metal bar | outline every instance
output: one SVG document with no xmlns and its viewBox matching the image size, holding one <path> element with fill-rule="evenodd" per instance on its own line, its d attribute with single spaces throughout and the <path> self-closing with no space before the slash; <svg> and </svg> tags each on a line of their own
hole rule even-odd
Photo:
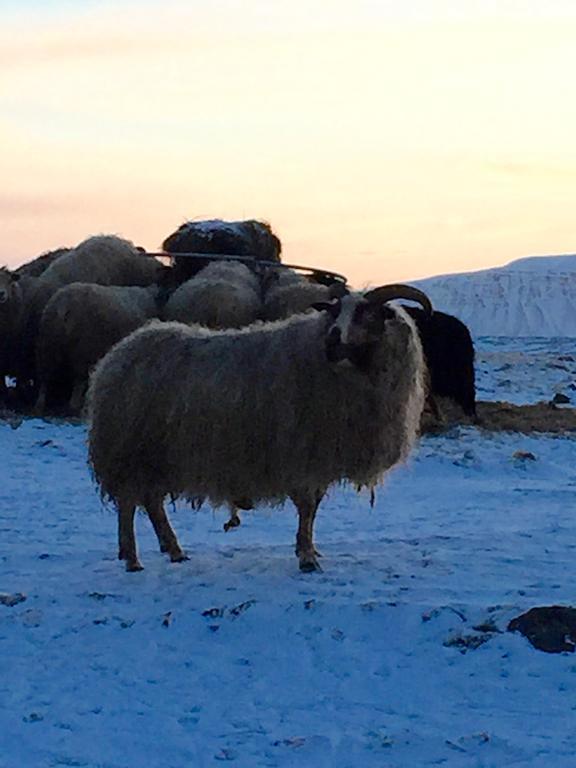
<svg viewBox="0 0 576 768">
<path fill-rule="evenodd" d="M 194 259 L 206 259 L 215 260 L 238 261 L 248 263 L 255 266 L 264 266 L 279 269 L 303 270 L 314 274 L 328 277 L 333 279 L 337 282 L 347 283 L 347 279 L 345 276 L 326 269 L 321 269 L 300 265 L 289 264 L 273 261 L 261 260 L 254 256 L 241 256 L 229 254 L 219 254 L 188 252 L 180 253 L 156 252 L 158 253 L 146 252 L 145 255 L 158 258 L 167 258 L 182 257 Z"/>
</svg>

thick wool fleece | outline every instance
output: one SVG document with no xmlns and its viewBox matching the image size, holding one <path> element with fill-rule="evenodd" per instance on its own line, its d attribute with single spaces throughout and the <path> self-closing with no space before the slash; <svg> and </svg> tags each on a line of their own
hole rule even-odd
<svg viewBox="0 0 576 768">
<path fill-rule="evenodd" d="M 141 504 L 164 496 L 207 497 L 213 505 L 232 504 L 239 498 L 249 498 L 256 502 L 282 503 L 288 495 L 325 489 L 333 483 L 350 482 L 357 486 L 375 486 L 390 467 L 405 458 L 415 438 L 423 403 L 423 363 L 421 347 L 413 323 L 400 308 L 395 308 L 396 319 L 389 323 L 368 374 L 349 367 L 328 364 L 325 351 L 325 335 L 330 319 L 326 313 L 296 315 L 284 321 L 254 325 L 244 330 L 216 332 L 196 326 L 153 322 L 120 342 L 101 361 L 92 375 L 88 397 L 89 433 L 89 460 L 104 497 Z"/>
</svg>

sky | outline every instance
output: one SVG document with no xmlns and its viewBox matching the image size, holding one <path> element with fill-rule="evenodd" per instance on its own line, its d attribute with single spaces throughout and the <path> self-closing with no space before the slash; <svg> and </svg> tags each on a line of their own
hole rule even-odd
<svg viewBox="0 0 576 768">
<path fill-rule="evenodd" d="M 3 183 L 0 193 L 0 264 L 17 265 L 51 248 L 75 244 L 93 233 L 117 233 L 154 252 L 183 221 L 210 218 L 267 220 L 282 240 L 284 261 L 342 271 L 356 287 L 500 265 L 522 256 L 576 252 L 573 205 L 576 182 L 576 45 L 576 4 L 571 0 L 267 0 L 113 0 L 0 0 L 0 165 Z"/>
</svg>

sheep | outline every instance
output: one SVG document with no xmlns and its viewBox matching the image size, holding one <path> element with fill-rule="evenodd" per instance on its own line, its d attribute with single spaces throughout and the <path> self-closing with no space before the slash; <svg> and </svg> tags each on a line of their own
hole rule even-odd
<svg viewBox="0 0 576 768">
<path fill-rule="evenodd" d="M 164 497 L 207 498 L 215 506 L 236 504 L 239 498 L 281 505 L 289 496 L 300 515 L 295 547 L 302 572 L 320 569 L 313 541 L 314 517 L 327 488 L 337 482 L 373 488 L 391 467 L 405 459 L 416 437 L 424 400 L 422 349 L 414 323 L 403 309 L 386 303 L 399 297 L 418 301 L 430 312 L 430 301 L 416 288 L 395 285 L 376 288 L 364 294 L 352 294 L 318 308 L 318 312 L 300 314 L 272 323 L 257 323 L 240 330 L 215 331 L 198 326 L 153 321 L 120 342 L 100 361 L 92 374 L 87 397 L 89 464 L 103 498 L 113 501 L 118 511 L 119 558 L 125 560 L 127 571 L 141 570 L 134 533 L 135 508 L 144 507 L 153 525 L 161 548 L 176 563 L 186 558 L 163 508 Z"/>
<path fill-rule="evenodd" d="M 437 310 L 430 316 L 417 307 L 406 307 L 406 310 L 414 320 L 418 329 L 429 374 L 429 401 L 430 409 L 437 419 L 440 415 L 438 401 L 446 398 L 456 404 L 465 415 L 475 420 L 476 414 L 474 355 L 474 346 L 468 327 L 456 317 Z"/>
<path fill-rule="evenodd" d="M 99 235 L 88 238 L 66 253 L 59 256 L 37 277 L 22 277 L 19 283 L 20 288 L 18 300 L 12 301 L 14 305 L 18 304 L 18 312 L 23 312 L 18 337 L 14 340 L 19 349 L 11 373 L 18 378 L 21 387 L 36 379 L 35 364 L 35 348 L 41 316 L 45 306 L 58 289 L 74 282 L 81 282 L 105 285 L 150 285 L 156 281 L 163 268 L 159 261 L 145 255 L 130 241 L 111 235 Z"/>
<path fill-rule="evenodd" d="M 257 276 L 243 263 L 231 261 L 216 261 L 208 264 L 194 277 L 184 283 L 174 291 L 164 306 L 163 319 L 190 324 L 197 323 L 212 328 L 238 328 L 255 322 L 261 315 L 260 286 Z"/>
<path fill-rule="evenodd" d="M 281 242 L 267 223 L 255 220 L 235 221 L 226 221 L 215 219 L 202 221 L 188 221 L 165 239 L 162 245 L 163 250 L 172 255 L 172 272 L 165 275 L 166 284 L 173 288 L 191 278 L 211 261 L 209 255 L 228 255 L 244 257 L 252 257 L 258 260 L 280 262 Z M 177 257 L 183 253 L 200 253 L 208 255 L 206 259 L 201 258 Z"/>
<path fill-rule="evenodd" d="M 283 319 L 291 315 L 306 311 L 316 303 L 329 301 L 333 296 L 334 288 L 339 286 L 329 286 L 313 282 L 291 270 L 271 268 L 264 279 L 263 311 L 262 315 L 264 320 L 271 321 Z"/>
<path fill-rule="evenodd" d="M 0 271 L 0 399 L 5 406 L 10 404 L 9 392 L 6 383 L 6 377 L 13 375 L 17 367 L 16 362 L 19 350 L 19 340 L 22 334 L 25 322 L 26 293 L 32 279 L 1 266 Z"/>
<path fill-rule="evenodd" d="M 40 297 L 49 297 L 59 288 L 74 282 L 87 282 L 105 285 L 133 285 L 144 286 L 155 283 L 163 267 L 155 258 L 144 255 L 141 250 L 130 241 L 114 235 L 96 235 L 88 238 L 59 258 L 53 261 L 39 277 L 35 299 L 37 303 Z"/>
<path fill-rule="evenodd" d="M 87 283 L 73 283 L 58 290 L 49 301 L 42 314 L 36 349 L 36 364 L 39 392 L 34 412 L 41 414 L 55 405 L 68 405 L 71 413 L 80 414 L 90 371 L 98 361 L 113 345 L 149 320 L 158 316 L 156 300 L 157 286 L 142 287 L 126 286 L 105 286 Z"/>
<path fill-rule="evenodd" d="M 23 264 L 16 269 L 15 273 L 21 276 L 25 275 L 32 277 L 38 277 L 56 260 L 62 256 L 70 252 L 70 248 L 64 247 L 49 251 L 44 253 L 30 261 Z"/>
<path fill-rule="evenodd" d="M 5 382 L 5 376 L 12 374 L 17 366 L 14 361 L 24 330 L 27 303 L 36 284 L 32 278 L 36 278 L 44 272 L 52 262 L 69 252 L 70 248 L 60 248 L 52 251 L 46 252 L 13 270 L 4 267 L 0 267 L 0 397 L 5 401 L 7 392 Z"/>
</svg>

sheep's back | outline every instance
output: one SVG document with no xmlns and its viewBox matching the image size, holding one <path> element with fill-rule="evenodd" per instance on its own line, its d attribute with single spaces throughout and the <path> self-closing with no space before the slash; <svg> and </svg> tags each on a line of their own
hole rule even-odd
<svg viewBox="0 0 576 768">
<path fill-rule="evenodd" d="M 213 328 L 239 328 L 249 325 L 257 320 L 261 311 L 261 302 L 255 291 L 249 286 L 221 280 L 204 279 L 198 276 L 181 285 L 170 297 L 165 305 L 163 315 L 166 320 L 190 324 L 198 324 Z"/>
<path fill-rule="evenodd" d="M 273 287 L 266 293 L 263 305 L 263 315 L 266 320 L 279 320 L 308 310 L 315 302 L 329 301 L 329 289 L 324 285 L 312 283 L 305 279 L 277 285 Z"/>
<path fill-rule="evenodd" d="M 129 241 L 111 236 L 96 236 L 83 242 L 50 264 L 39 279 L 46 286 L 52 289 L 74 282 L 84 282 L 105 285 L 148 285 L 154 282 L 159 274 L 160 262 L 152 257 L 144 255 Z"/>
</svg>

